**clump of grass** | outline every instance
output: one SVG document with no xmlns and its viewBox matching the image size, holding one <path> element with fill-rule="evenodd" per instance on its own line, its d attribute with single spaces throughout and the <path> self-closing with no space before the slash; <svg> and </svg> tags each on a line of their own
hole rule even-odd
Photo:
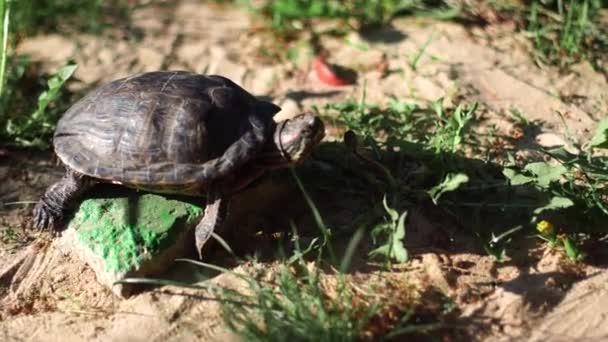
<svg viewBox="0 0 608 342">
<path fill-rule="evenodd" d="M 298 267 L 304 273 L 298 277 L 284 265 L 270 284 L 265 284 L 255 281 L 248 281 L 249 288 L 253 293 L 251 306 L 246 306 L 234 304 L 235 300 L 223 301 L 222 310 L 226 324 L 239 335 L 248 341 L 356 341 L 372 317 L 378 313 L 379 304 L 367 308 L 354 306 L 354 297 L 351 291 L 341 279 L 333 296 L 329 297 L 321 285 L 320 274 L 305 267 Z"/>
<path fill-rule="evenodd" d="M 317 265 L 323 261 L 319 258 L 326 248 L 315 239 L 306 249 L 302 250 L 294 228 L 294 255 L 281 261 L 276 267 L 261 269 L 254 275 L 237 273 L 216 266 L 187 259 L 181 260 L 218 271 L 232 274 L 245 282 L 246 288 L 240 291 L 216 287 L 212 285 L 204 286 L 216 295 L 221 305 L 224 322 L 231 330 L 246 341 L 350 341 L 373 340 L 379 338 L 404 337 L 410 335 L 424 335 L 439 328 L 438 322 L 419 322 L 416 317 L 416 308 L 420 303 L 416 302 L 415 296 L 407 293 L 399 293 L 399 300 L 391 300 L 391 295 L 362 290 L 363 284 L 356 286 L 345 272 L 349 268 L 350 258 L 360 239 L 355 234 L 342 260 L 340 271 L 328 273 L 322 271 Z M 309 253 L 317 253 L 317 262 L 306 262 Z M 397 284 L 399 291 L 411 290 L 404 284 Z M 389 287 L 396 291 L 394 284 Z M 159 286 L 168 282 L 158 282 Z M 382 317 L 388 313 L 390 317 Z"/>
<path fill-rule="evenodd" d="M 529 7 L 528 30 L 532 35 L 538 58 L 544 62 L 566 66 L 570 63 L 583 59 L 587 59 L 593 62 L 596 54 L 602 54 L 606 52 L 608 37 L 608 30 L 606 30 L 606 24 L 599 21 L 599 11 L 603 8 L 608 8 L 608 4 L 601 0 L 589 0 L 571 1 L 551 0 L 549 1 L 533 1 Z"/>
<path fill-rule="evenodd" d="M 180 260 L 214 270 L 230 274 L 245 282 L 245 289 L 237 290 L 220 287 L 207 283 L 194 285 L 166 280 L 143 278 L 129 278 L 116 283 L 170 285 L 187 288 L 202 289 L 210 291 L 220 303 L 224 322 L 228 328 L 247 341 L 355 341 L 402 337 L 410 335 L 423 336 L 439 328 L 438 322 L 417 321 L 414 296 L 409 297 L 407 293 L 400 293 L 401 301 L 410 297 L 411 304 L 390 300 L 388 295 L 372 295 L 356 286 L 342 273 L 329 275 L 322 272 L 311 263 L 305 263 L 300 250 L 295 262 L 285 261 L 272 271 L 268 270 L 254 275 L 238 273 L 214 265 L 187 259 Z M 407 290 L 407 286 L 400 284 L 400 290 Z M 382 317 L 388 313 L 390 317 Z"/>
<path fill-rule="evenodd" d="M 258 11 L 272 18 L 272 25 L 274 29 L 282 30 L 288 26 L 295 27 L 297 20 L 304 20 L 312 18 L 329 18 L 352 19 L 362 25 L 379 24 L 385 23 L 395 15 L 399 10 L 403 9 L 402 1 L 388 0 L 375 0 L 367 1 L 363 0 L 341 1 L 294 0 L 267 1 Z"/>
<path fill-rule="evenodd" d="M 422 336 L 437 329 L 440 325 L 434 321 L 430 323 L 417 321 L 414 296 L 410 296 L 406 293 L 399 293 L 400 301 L 386 300 L 391 296 L 375 294 L 359 289 L 362 284 L 354 285 L 345 272 L 349 268 L 350 258 L 359 240 L 355 235 L 343 257 L 341 270 L 327 274 L 315 265 L 322 262 L 321 256 L 326 249 L 325 243 L 314 240 L 305 250 L 301 250 L 297 234 L 294 234 L 295 251 L 292 256 L 281 261 L 276 267 L 264 269 L 253 275 L 238 273 L 214 265 L 187 259 L 178 260 L 198 265 L 208 269 L 230 274 L 244 281 L 246 288 L 240 291 L 220 287 L 210 284 L 193 285 L 164 280 L 142 278 L 126 279 L 117 283 L 133 283 L 159 285 L 169 285 L 208 290 L 220 301 L 224 322 L 228 328 L 246 341 L 354 341 L 401 337 L 412 335 Z M 311 253 L 318 253 L 317 262 L 308 262 L 304 259 Z M 406 290 L 407 286 L 399 283 L 399 290 Z M 389 312 L 391 317 L 382 317 Z M 411 303 L 403 302 L 410 298 Z M 376 322 L 384 322 L 381 326 Z M 319 226 L 321 231 L 326 228 Z"/>
<path fill-rule="evenodd" d="M 467 132 L 468 127 L 474 119 L 474 115 L 479 105 L 475 103 L 470 106 L 459 105 L 453 110 L 448 112 L 443 105 L 443 98 L 433 102 L 427 107 L 422 107 L 418 105 L 401 101 L 395 98 L 389 99 L 388 105 L 384 107 L 367 103 L 364 90 L 359 101 L 351 99 L 340 103 L 326 105 L 324 114 L 328 116 L 337 116 L 340 122 L 353 132 L 360 136 L 365 147 L 370 148 L 377 154 L 381 149 L 389 152 L 406 149 L 408 144 L 417 143 L 438 156 L 447 153 L 456 153 L 462 146 L 463 139 Z"/>
<path fill-rule="evenodd" d="M 72 64 L 68 64 L 57 71 L 47 82 L 47 89 L 40 94 L 37 101 L 37 108 L 30 114 L 21 113 L 9 117 L 8 113 L 1 113 L 6 120 L 4 123 L 4 130 L 0 135 L 5 137 L 13 141 L 15 145 L 23 147 L 33 147 L 44 148 L 48 147 L 48 142 L 55 128 L 55 125 L 60 113 L 55 106 L 52 111 L 49 106 L 55 102 L 61 94 L 62 88 L 65 83 L 72 75 L 78 66 Z"/>
<path fill-rule="evenodd" d="M 27 72 L 30 65 L 27 57 L 17 56 L 11 51 L 16 42 L 28 34 L 58 28 L 59 23 L 80 30 L 98 30 L 97 24 L 102 20 L 102 2 L 97 0 L 81 1 L 52 1 L 37 5 L 35 10 L 31 2 L 0 0 L 1 27 L 0 46 L 0 137 L 5 144 L 16 146 L 46 148 L 59 115 L 67 107 L 66 103 L 58 103 L 68 95 L 62 86 L 71 77 L 77 66 L 69 63 L 52 75 L 41 75 L 34 79 Z M 39 97 L 31 96 L 40 91 Z"/>
<path fill-rule="evenodd" d="M 407 13 L 425 13 L 451 11 L 450 17 L 458 15 L 452 12 L 453 8 L 445 1 L 433 1 L 415 0 L 411 1 L 393 0 L 348 0 L 344 1 L 332 0 L 328 1 L 316 0 L 284 0 L 255 2 L 248 0 L 241 0 L 251 11 L 268 19 L 270 28 L 278 32 L 287 32 L 301 29 L 305 27 L 310 27 L 310 20 L 317 19 L 339 19 L 343 21 L 349 26 L 356 29 L 364 27 L 386 24 L 398 14 Z"/>
<path fill-rule="evenodd" d="M 438 101 L 425 108 L 393 99 L 384 107 L 366 103 L 364 97 L 359 101 L 348 101 L 327 106 L 324 112 L 358 134 L 369 159 L 356 167 L 350 167 L 350 172 L 367 181 L 360 183 L 350 182 L 348 187 L 351 192 L 355 185 L 361 186 L 360 194 L 370 202 L 368 210 L 362 210 L 363 222 L 374 230 L 388 233 L 379 244 L 384 250 L 390 245 L 399 229 L 388 230 L 380 202 L 385 195 L 397 214 L 405 212 L 412 206 L 428 200 L 465 227 L 470 227 L 475 235 L 479 236 L 485 249 L 500 260 L 505 256 L 506 250 L 518 232 L 542 237 L 536 229 L 539 222 L 546 221 L 554 224 L 556 233 L 552 244 L 563 246 L 569 256 L 578 260 L 583 253 L 577 252 L 577 243 L 592 236 L 606 234 L 605 225 L 608 220 L 608 191 L 605 185 L 608 181 L 608 160 L 595 150 L 608 148 L 608 121 L 601 122 L 595 135 L 588 143 L 576 146 L 580 153 L 574 155 L 563 148 L 542 150 L 546 155 L 546 160 L 515 161 L 512 157 L 505 160 L 478 159 L 467 146 L 474 144 L 474 131 L 469 132 L 477 106 L 466 107 L 460 106 L 453 110 L 445 110 Z M 416 160 L 427 166 L 414 178 L 403 160 Z M 336 184 L 342 184 L 343 174 L 338 174 L 335 180 Z M 345 134 L 345 143 L 350 144 L 352 138 Z M 396 224 L 399 215 L 390 215 Z"/>
<path fill-rule="evenodd" d="M 474 119 L 478 105 L 466 106 L 462 104 L 450 109 L 444 107 L 441 98 L 425 107 L 392 98 L 384 107 L 367 103 L 364 91 L 359 101 L 351 99 L 340 103 L 330 104 L 323 109 L 317 109 L 323 116 L 335 118 L 338 124 L 344 125 L 348 130 L 344 137 L 344 142 L 359 162 L 354 166 L 351 161 L 343 161 L 350 175 L 339 172 L 335 176 L 324 174 L 329 183 L 327 187 L 339 189 L 348 189 L 344 196 L 352 197 L 358 193 L 364 202 L 353 222 L 356 227 L 363 226 L 370 231 L 374 248 L 370 256 L 383 258 L 388 267 L 393 262 L 401 263 L 407 261 L 408 255 L 404 245 L 407 227 L 407 212 L 410 207 L 428 200 L 437 201 L 443 194 L 454 191 L 468 180 L 460 164 L 454 161 L 458 155 L 462 156 L 465 138 Z M 412 175 L 412 168 L 428 170 Z M 418 167 L 417 163 L 430 165 L 428 169 Z M 339 162 L 332 157 L 334 163 Z"/>
<path fill-rule="evenodd" d="M 124 20 L 128 15 L 129 0 L 112 0 L 108 1 L 96 0 L 53 0 L 51 1 L 36 2 L 28 1 L 12 1 L 15 3 L 14 20 L 15 24 L 14 31 L 20 35 L 29 35 L 41 32 L 99 32 L 109 26 L 109 21 L 117 18 Z"/>
<path fill-rule="evenodd" d="M 319 19 L 339 19 L 345 23 L 346 27 L 331 30 L 334 33 L 345 32 L 351 29 L 387 24 L 398 15 L 407 14 L 418 16 L 429 16 L 444 20 L 464 19 L 472 15 L 476 17 L 477 10 L 494 12 L 496 17 L 512 19 L 529 33 L 534 44 L 536 57 L 539 62 L 565 67 L 575 62 L 586 59 L 592 62 L 596 68 L 605 72 L 605 55 L 608 48 L 608 32 L 605 18 L 602 23 L 600 11 L 608 7 L 604 0 L 586 0 L 574 1 L 552 0 L 536 0 L 524 3 L 516 1 L 488 1 L 476 6 L 457 1 L 436 1 L 414 0 L 410 1 L 392 0 L 354 0 L 342 1 L 296 0 L 262 1 L 239 0 L 239 2 L 264 19 L 270 29 L 277 33 L 291 34 L 304 29 L 310 29 L 312 20 Z"/>
</svg>

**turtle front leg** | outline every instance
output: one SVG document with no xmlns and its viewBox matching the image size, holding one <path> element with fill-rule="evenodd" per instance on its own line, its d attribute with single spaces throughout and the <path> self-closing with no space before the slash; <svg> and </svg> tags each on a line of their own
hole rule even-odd
<svg viewBox="0 0 608 342">
<path fill-rule="evenodd" d="M 202 259 L 202 251 L 205 244 L 209 239 L 214 231 L 220 231 L 227 215 L 227 200 L 223 198 L 217 193 L 213 191 L 209 191 L 207 195 L 207 201 L 203 217 L 196 227 L 195 230 L 195 239 L 196 249 L 200 259 Z"/>
<path fill-rule="evenodd" d="M 196 177 L 200 183 L 208 183 L 217 181 L 233 174 L 254 157 L 263 147 L 270 132 L 269 125 L 254 113 L 248 117 L 250 127 L 242 133 L 241 137 L 226 149 L 222 155 L 214 159 L 205 162 L 198 171 Z"/>
<path fill-rule="evenodd" d="M 76 204 L 81 195 L 95 183 L 89 177 L 82 175 L 68 169 L 65 175 L 62 179 L 50 186 L 35 207 L 33 211 L 33 223 L 35 228 L 42 229 L 47 229 L 57 230 L 61 225 L 66 215 Z"/>
</svg>

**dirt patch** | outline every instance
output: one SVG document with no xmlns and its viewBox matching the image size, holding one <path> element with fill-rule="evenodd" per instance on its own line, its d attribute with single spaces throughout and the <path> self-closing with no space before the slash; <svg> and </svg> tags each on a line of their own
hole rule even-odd
<svg viewBox="0 0 608 342">
<path fill-rule="evenodd" d="M 607 81 L 584 63 L 565 75 L 551 68 L 540 70 L 529 57 L 530 45 L 507 25 L 473 29 L 459 24 L 413 19 L 397 19 L 392 27 L 363 35 L 351 34 L 347 39 L 369 47 L 363 52 L 342 38 L 324 37 L 321 43 L 331 53 L 330 60 L 358 71 L 359 82 L 352 86 L 334 88 L 321 84 L 311 69 L 259 58 L 259 48 L 267 42 L 250 32 L 250 17 L 240 10 L 206 5 L 196 1 L 177 1 L 170 4 L 152 5 L 136 10 L 128 28 L 117 28 L 103 36 L 77 35 L 72 37 L 42 36 L 26 40 L 17 49 L 52 70 L 69 56 L 79 64 L 71 90 L 82 90 L 136 72 L 164 69 L 181 69 L 226 75 L 257 95 L 270 97 L 283 108 L 280 119 L 323 104 L 361 95 L 364 83 L 369 103 L 386 103 L 390 97 L 421 103 L 441 98 L 447 106 L 463 98 L 483 103 L 480 130 L 493 128 L 508 136 L 517 127 L 508 111 L 518 110 L 539 127 L 519 139 L 521 155 L 536 144 L 563 144 L 589 137 L 599 115 L 608 108 Z M 32 206 L 15 202 L 36 201 L 48 185 L 64 173 L 50 155 L 8 151 L 0 156 L 0 179 L 0 199 L 4 204 L 0 221 L 0 266 L 18 261 L 23 253 L 30 253 L 28 272 L 21 280 L 12 273 L 13 287 L 3 285 L 0 318 L 0 340 L 21 340 L 147 340 L 229 340 L 230 335 L 222 324 L 218 303 L 208 299 L 205 293 L 167 287 L 120 301 L 95 281 L 94 273 L 77 259 L 57 252 L 47 235 L 22 230 Z M 459 229 L 437 221 L 437 217 L 422 209 L 409 212 L 413 217 L 406 238 L 412 262 L 390 274 L 412 283 L 412 297 L 426 298 L 431 307 L 437 293 L 452 299 L 460 311 L 450 317 L 448 337 L 472 336 L 476 340 L 556 340 L 560 338 L 597 340 L 606 337 L 605 269 L 587 265 L 573 265 L 560 253 L 548 252 L 537 240 L 512 251 L 503 264 L 486 254 L 475 238 L 459 233 Z M 353 213 L 323 210 L 323 214 L 348 227 Z M 375 278 L 362 270 L 372 268 L 362 255 L 355 275 L 362 284 Z M 251 237 L 260 250 L 276 247 L 271 237 L 262 234 Z M 285 199 L 264 203 L 269 224 L 282 227 L 286 222 L 272 222 L 272 213 Z M 257 208 L 241 208 L 239 223 L 262 216 Z M 414 70 L 407 57 L 420 50 L 427 40 L 431 41 Z M 303 231 L 315 232 L 311 217 L 305 216 L 296 221 Z M 212 281 L 229 286 L 239 286 L 235 279 L 223 274 Z M 242 270 L 269 265 L 260 261 L 256 266 L 241 265 Z M 374 67 L 386 62 L 386 73 Z M 61 57 L 49 55 L 49 51 L 61 51 Z M 334 131 L 328 139 L 336 139 L 340 131 Z"/>
</svg>

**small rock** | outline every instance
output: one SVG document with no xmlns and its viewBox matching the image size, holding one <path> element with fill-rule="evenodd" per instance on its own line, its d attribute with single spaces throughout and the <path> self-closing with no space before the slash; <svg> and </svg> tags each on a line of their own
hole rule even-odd
<svg viewBox="0 0 608 342">
<path fill-rule="evenodd" d="M 99 282 L 110 288 L 116 294 L 123 297 L 129 296 L 134 291 L 134 285 L 129 284 L 113 285 L 116 281 L 130 277 L 143 277 L 157 275 L 167 270 L 176 258 L 186 255 L 193 245 L 193 230 L 202 212 L 200 207 L 176 200 L 171 200 L 155 194 L 136 194 L 120 197 L 93 198 L 84 201 L 58 243 L 59 249 L 65 253 L 72 253 L 87 263 L 94 271 Z"/>
<path fill-rule="evenodd" d="M 569 152 L 573 154 L 579 154 L 580 150 L 568 143 L 565 139 L 558 135 L 553 133 L 541 133 L 536 136 L 535 139 L 538 144 L 543 147 L 549 148 L 554 147 L 563 147 Z"/>
</svg>

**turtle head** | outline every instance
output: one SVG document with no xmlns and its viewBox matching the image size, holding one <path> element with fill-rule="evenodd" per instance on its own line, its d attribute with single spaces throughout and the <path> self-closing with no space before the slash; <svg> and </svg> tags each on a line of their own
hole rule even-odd
<svg viewBox="0 0 608 342">
<path fill-rule="evenodd" d="M 310 113 L 306 113 L 277 123 L 272 139 L 268 143 L 260 158 L 263 165 L 268 168 L 279 168 L 298 164 L 308 158 L 315 147 L 324 138 L 324 124 L 318 117 Z"/>
</svg>

